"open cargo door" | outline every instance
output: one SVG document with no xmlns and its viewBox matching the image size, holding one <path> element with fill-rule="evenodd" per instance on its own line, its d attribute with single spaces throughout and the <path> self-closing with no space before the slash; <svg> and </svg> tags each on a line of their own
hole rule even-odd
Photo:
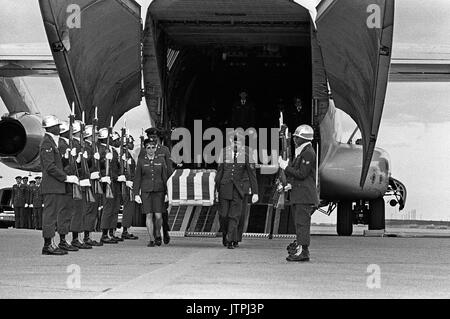
<svg viewBox="0 0 450 319">
<path fill-rule="evenodd" d="M 98 107 L 99 124 L 105 126 L 108 122 L 111 115 L 116 121 L 127 111 L 140 104 L 141 100 L 141 40 L 142 28 L 140 7 L 134 0 L 110 0 L 106 1 L 90 0 L 39 0 L 40 6 L 46 32 L 58 72 L 69 103 L 76 102 L 77 113 L 85 110 L 88 119 L 93 117 L 94 107 Z"/>
<path fill-rule="evenodd" d="M 360 186 L 364 185 L 377 139 L 384 103 L 388 79 L 391 58 L 394 14 L 394 0 L 324 0 L 318 5 L 317 30 L 317 37 L 322 53 L 326 74 L 331 90 L 335 105 L 351 116 L 360 128 L 363 142 L 363 159 Z"/>
</svg>

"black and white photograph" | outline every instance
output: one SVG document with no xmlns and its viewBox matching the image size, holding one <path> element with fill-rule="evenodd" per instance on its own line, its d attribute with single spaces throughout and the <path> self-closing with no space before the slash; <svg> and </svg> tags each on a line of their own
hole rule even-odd
<svg viewBox="0 0 450 319">
<path fill-rule="evenodd" d="M 282 307 L 302 307 L 298 300 L 387 299 L 450 299 L 450 0 L 0 0 L 0 299 L 81 300 L 85 299 L 150 300 L 154 310 L 163 299 L 178 303 L 165 303 L 162 312 L 180 317 L 264 318 L 275 311 L 273 300 L 291 301 Z"/>
</svg>

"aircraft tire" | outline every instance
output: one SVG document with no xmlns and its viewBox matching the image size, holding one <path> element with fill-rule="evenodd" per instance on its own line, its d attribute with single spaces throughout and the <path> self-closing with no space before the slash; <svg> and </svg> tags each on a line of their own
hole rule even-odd
<svg viewBox="0 0 450 319">
<path fill-rule="evenodd" d="M 369 201 L 369 230 L 381 230 L 385 229 L 385 203 L 383 198 L 382 197 L 374 200 Z"/>
<path fill-rule="evenodd" d="M 338 203 L 337 208 L 337 232 L 339 236 L 351 236 L 353 231 L 353 218 L 352 201 L 343 201 Z"/>
</svg>

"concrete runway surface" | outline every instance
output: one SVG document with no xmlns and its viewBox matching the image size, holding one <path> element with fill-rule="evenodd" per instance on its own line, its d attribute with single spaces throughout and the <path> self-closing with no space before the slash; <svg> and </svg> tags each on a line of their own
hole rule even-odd
<svg viewBox="0 0 450 319">
<path fill-rule="evenodd" d="M 323 236 L 312 236 L 311 263 L 289 263 L 284 259 L 287 255 L 286 247 L 290 239 L 245 238 L 239 249 L 229 250 L 223 247 L 220 238 L 173 237 L 170 245 L 152 248 L 146 247 L 148 237 L 144 228 L 132 229 L 140 239 L 77 252 L 64 256 L 44 256 L 40 254 L 43 242 L 39 231 L 7 229 L 0 229 L 0 298 L 128 298 L 235 299 L 372 298 L 450 298 L 450 238 L 445 231 L 444 236 L 403 238 L 377 237 L 344 237 L 330 236 L 319 229 L 314 232 Z M 93 237 L 98 240 L 98 233 Z"/>
</svg>

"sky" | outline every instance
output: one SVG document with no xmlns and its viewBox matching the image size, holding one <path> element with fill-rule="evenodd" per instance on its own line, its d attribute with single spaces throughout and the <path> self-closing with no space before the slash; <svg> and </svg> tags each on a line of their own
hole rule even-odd
<svg viewBox="0 0 450 319">
<path fill-rule="evenodd" d="M 420 219 L 450 220 L 450 165 L 450 83 L 389 83 L 377 146 L 387 150 L 392 160 L 392 175 L 407 185 L 408 197 L 405 212 L 415 209 Z M 393 57 L 414 58 L 442 54 L 450 55 L 450 0 L 396 0 Z M 36 0 L 0 0 L 0 44 L 15 43 L 46 42 L 45 34 Z M 59 105 L 67 105 L 61 85 L 57 78 L 27 78 L 26 81 L 38 107 L 44 105 L 52 109 Z M 135 128 L 148 127 L 150 120 L 144 103 L 125 115 L 128 123 L 132 122 Z M 0 164 L 0 187 L 9 186 L 18 173 Z M 355 124 L 343 114 L 344 139 L 351 134 Z M 330 217 L 319 214 L 312 219 L 316 222 L 335 222 L 336 212 Z M 397 209 L 387 206 L 386 217 L 402 218 Z M 146 9 L 151 0 L 137 1 L 143 6 L 142 15 L 145 20 Z M 0 113 L 4 110 L 0 100 Z M 123 124 L 123 117 L 117 124 Z M 140 135 L 135 131 L 134 136 Z"/>
</svg>

